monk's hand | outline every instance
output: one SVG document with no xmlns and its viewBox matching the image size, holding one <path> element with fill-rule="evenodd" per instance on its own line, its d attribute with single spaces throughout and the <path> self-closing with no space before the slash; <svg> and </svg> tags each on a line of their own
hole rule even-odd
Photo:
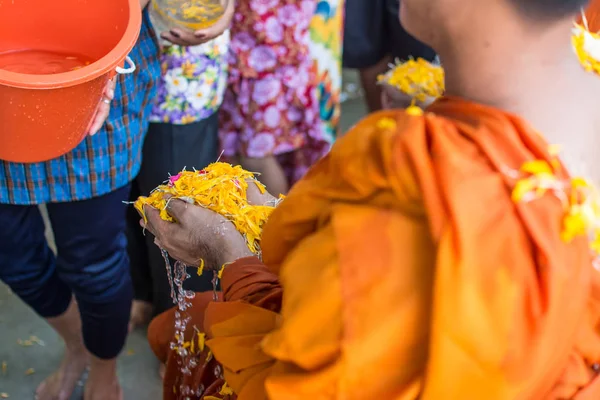
<svg viewBox="0 0 600 400">
<path fill-rule="evenodd" d="M 103 93 L 103 97 L 99 105 L 88 132 L 89 136 L 95 135 L 101 129 L 109 115 L 110 111 L 110 103 L 114 100 L 116 83 L 116 78 L 113 78 L 108 81 Z"/>
<path fill-rule="evenodd" d="M 398 89 L 388 84 L 384 83 L 382 86 L 382 94 L 381 101 L 383 109 L 389 110 L 390 109 L 403 109 L 407 108 L 412 105 L 412 97 L 404 93 Z M 416 101 L 415 105 L 423 109 L 429 106 L 436 99 L 432 97 L 427 97 L 424 102 Z"/>
<path fill-rule="evenodd" d="M 207 269 L 218 269 L 223 265 L 244 257 L 248 257 L 253 255 L 248 248 L 245 240 L 232 223 L 220 215 L 210 210 L 173 198 L 168 201 L 167 211 L 177 222 L 164 221 L 160 217 L 159 211 L 149 206 L 144 206 L 147 222 L 141 221 L 141 225 L 150 231 L 155 236 L 157 245 L 168 252 L 171 257 L 191 266 L 199 266 L 202 262 Z"/>
</svg>

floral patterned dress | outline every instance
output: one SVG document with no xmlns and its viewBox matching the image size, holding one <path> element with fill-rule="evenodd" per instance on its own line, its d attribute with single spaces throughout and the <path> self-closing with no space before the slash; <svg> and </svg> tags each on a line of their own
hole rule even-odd
<svg viewBox="0 0 600 400">
<path fill-rule="evenodd" d="M 318 91 L 320 114 L 325 136 L 330 143 L 334 142 L 338 134 L 341 111 L 342 65 L 343 36 L 345 7 L 345 0 L 319 0 L 310 27 L 310 51 L 317 67 L 317 78 L 319 87 Z"/>
<path fill-rule="evenodd" d="M 169 123 L 179 125 L 185 125 L 203 120 L 217 112 L 222 103 L 225 87 L 227 83 L 227 66 L 226 57 L 229 46 L 230 38 L 229 31 L 213 40 L 202 45 L 191 47 L 184 47 L 173 45 L 163 44 L 161 60 L 162 70 L 162 77 L 159 83 L 157 96 L 150 121 L 161 123 Z"/>
<path fill-rule="evenodd" d="M 309 27 L 316 10 L 317 0 L 239 0 L 231 30 L 231 44 L 228 56 L 229 66 L 229 80 L 221 112 L 221 145 L 225 156 L 241 155 L 254 158 L 260 158 L 275 155 L 283 166 L 291 184 L 299 179 L 311 165 L 327 153 L 330 147 L 320 116 L 317 67 L 310 51 Z"/>
</svg>

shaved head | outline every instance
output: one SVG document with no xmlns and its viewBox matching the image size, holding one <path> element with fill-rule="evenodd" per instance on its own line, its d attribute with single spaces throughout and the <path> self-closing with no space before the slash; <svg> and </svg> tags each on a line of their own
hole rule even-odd
<svg viewBox="0 0 600 400">
<path fill-rule="evenodd" d="M 575 14 L 587 6 L 590 0 L 509 0 L 518 10 L 528 17 L 535 19 L 556 19 Z"/>
<path fill-rule="evenodd" d="M 599 0 L 401 0 L 400 19 L 406 30 L 421 41 L 430 45 L 438 53 L 445 72 L 445 88 L 447 96 L 456 96 L 518 114 L 550 138 L 562 138 L 551 142 L 574 141 L 564 134 L 573 130 L 567 127 L 581 121 L 582 132 L 596 124 L 597 114 L 593 116 L 592 108 L 582 108 L 579 103 L 573 104 L 572 99 L 580 92 L 595 100 L 600 87 L 596 77 L 586 72 L 573 52 L 572 39 L 573 26 L 580 14 L 582 8 L 588 9 L 590 4 L 599 6 Z M 568 117 L 553 115 L 549 110 L 568 108 L 571 112 Z M 597 107 L 597 102 L 588 100 Z"/>
<path fill-rule="evenodd" d="M 504 26 L 513 25 L 512 35 L 523 35 L 514 27 L 520 23 L 525 31 L 528 27 L 535 32 L 553 26 L 557 23 L 573 21 L 580 11 L 588 5 L 589 0 L 400 0 L 400 19 L 405 29 L 418 39 L 434 48 L 438 53 L 441 46 L 447 46 L 449 41 L 464 42 L 469 40 L 468 36 L 480 36 L 489 34 L 489 28 L 495 25 L 498 29 L 494 32 L 493 42 L 502 35 L 511 34 L 511 30 L 505 30 Z"/>
</svg>

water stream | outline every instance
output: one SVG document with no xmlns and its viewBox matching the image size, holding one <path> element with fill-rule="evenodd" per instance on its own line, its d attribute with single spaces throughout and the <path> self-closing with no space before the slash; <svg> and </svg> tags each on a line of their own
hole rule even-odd
<svg viewBox="0 0 600 400">
<path fill-rule="evenodd" d="M 171 290 L 171 295 L 173 302 L 177 308 L 175 314 L 175 334 L 170 346 L 172 350 L 175 350 L 179 357 L 177 361 L 182 376 L 190 376 L 193 370 L 197 365 L 197 355 L 190 350 L 189 343 L 186 344 L 185 335 L 186 330 L 191 319 L 188 309 L 192 306 L 191 300 L 195 297 L 195 292 L 184 289 L 184 283 L 190 276 L 187 271 L 188 266 L 177 260 L 172 267 L 167 250 L 161 249 L 162 255 L 165 261 L 166 272 Z M 192 395 L 201 396 L 203 389 L 201 386 L 195 394 L 192 388 L 182 382 L 179 388 L 179 393 L 184 396 L 188 396 Z M 218 302 L 218 293 L 217 289 L 219 281 L 218 272 L 214 270 L 212 279 L 213 291 L 213 300 Z M 197 327 L 193 327 L 196 333 L 200 334 Z M 190 340 L 195 340 L 193 336 Z"/>
</svg>

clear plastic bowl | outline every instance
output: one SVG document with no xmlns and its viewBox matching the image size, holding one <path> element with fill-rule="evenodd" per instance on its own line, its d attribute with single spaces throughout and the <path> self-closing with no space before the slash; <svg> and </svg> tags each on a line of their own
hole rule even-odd
<svg viewBox="0 0 600 400">
<path fill-rule="evenodd" d="M 152 0 L 150 10 L 151 18 L 155 29 L 159 34 L 174 28 L 181 28 L 194 31 L 207 28 L 216 23 L 224 14 L 230 0 Z"/>
</svg>

